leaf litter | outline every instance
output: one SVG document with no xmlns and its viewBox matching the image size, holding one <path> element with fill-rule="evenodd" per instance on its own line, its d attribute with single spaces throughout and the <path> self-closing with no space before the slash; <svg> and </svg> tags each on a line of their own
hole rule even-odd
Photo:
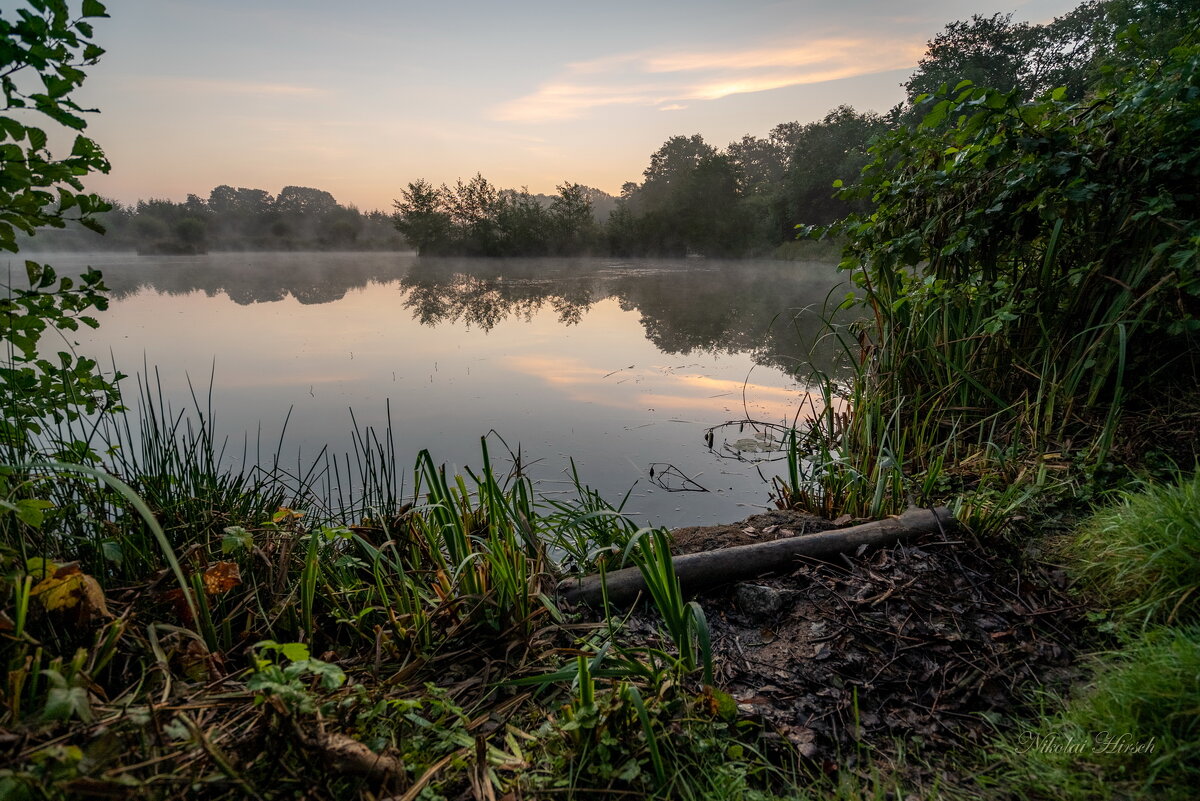
<svg viewBox="0 0 1200 801">
<path fill-rule="evenodd" d="M 802 561 L 777 575 L 711 591 L 699 599 L 709 622 L 718 684 L 736 699 L 740 716 L 762 722 L 773 738 L 829 769 L 915 750 L 927 757 L 950 752 L 963 753 L 1036 711 L 1034 693 L 1043 688 L 1062 690 L 1080 673 L 1076 658 L 1096 645 L 1090 627 L 1083 625 L 1083 611 L 1066 595 L 1063 574 L 1054 568 L 998 552 L 998 544 L 946 539 L 939 535 L 825 561 Z M 733 525 L 676 530 L 674 551 L 679 554 L 802 535 L 849 524 L 849 520 L 830 521 L 797 512 L 772 511 Z M 757 610 L 747 601 L 765 594 L 778 602 Z"/>
</svg>

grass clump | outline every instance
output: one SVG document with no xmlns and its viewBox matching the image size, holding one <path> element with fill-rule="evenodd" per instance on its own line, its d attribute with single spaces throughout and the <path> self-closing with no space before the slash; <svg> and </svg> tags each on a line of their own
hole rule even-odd
<svg viewBox="0 0 1200 801">
<path fill-rule="evenodd" d="M 1075 698 L 1054 704 L 1059 708 L 1044 718 L 1037 727 L 1002 740 L 1000 756 L 1006 766 L 998 774 L 1010 791 L 1023 797 L 1071 799 L 1138 798 L 1191 799 L 1200 780 L 1200 643 L 1200 627 L 1164 628 L 1147 633 L 1120 653 L 1101 656 L 1093 679 Z"/>
<path fill-rule="evenodd" d="M 1119 503 L 1096 513 L 1081 526 L 1068 548 L 1076 573 L 1086 588 L 1093 593 L 1122 620 L 1144 626 L 1155 624 L 1194 623 L 1200 618 L 1200 474 L 1172 486 L 1148 486 L 1140 491 L 1124 493 Z"/>
</svg>

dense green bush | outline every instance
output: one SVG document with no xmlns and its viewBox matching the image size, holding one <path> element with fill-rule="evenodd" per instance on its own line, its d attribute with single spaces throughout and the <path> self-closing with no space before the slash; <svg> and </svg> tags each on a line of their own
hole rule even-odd
<svg viewBox="0 0 1200 801">
<path fill-rule="evenodd" d="M 870 318 L 862 337 L 869 357 L 868 394 L 895 409 L 905 405 L 923 422 L 931 413 L 944 436 L 992 438 L 994 444 L 1045 452 L 1084 448 L 1097 461 L 1109 444 L 1119 410 L 1132 403 L 1153 404 L 1169 387 L 1195 388 L 1199 373 L 1195 357 L 1200 318 L 1200 152 L 1194 141 L 1200 127 L 1200 47 L 1176 47 L 1163 61 L 1145 60 L 1113 77 L 1115 86 L 1081 102 L 1068 102 L 1060 89 L 1027 104 L 1016 95 L 964 84 L 924 100 L 928 112 L 917 128 L 891 131 L 874 146 L 860 186 L 847 192 L 851 197 L 871 197 L 875 212 L 851 217 L 836 230 L 849 240 L 842 267 L 851 270 Z M 942 451 L 935 437 L 927 455 Z"/>
</svg>

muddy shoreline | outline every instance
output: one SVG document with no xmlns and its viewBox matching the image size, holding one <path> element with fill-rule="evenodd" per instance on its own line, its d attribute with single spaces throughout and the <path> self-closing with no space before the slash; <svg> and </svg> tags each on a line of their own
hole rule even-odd
<svg viewBox="0 0 1200 801">
<path fill-rule="evenodd" d="M 736 700 L 740 716 L 761 722 L 771 738 L 831 771 L 916 750 L 926 759 L 942 754 L 965 754 L 999 732 L 1020 732 L 1023 719 L 1037 711 L 1032 697 L 1040 690 L 1064 691 L 1082 672 L 1079 656 L 1097 646 L 1097 636 L 1084 622 L 1082 606 L 1067 593 L 1063 571 L 964 535 L 936 535 L 826 561 L 797 561 L 773 575 L 712 589 L 698 597 L 711 629 L 717 684 Z M 772 511 L 730 525 L 685 527 L 672 532 L 676 554 L 742 545 L 827 530 L 860 521 L 830 521 L 798 512 Z M 629 623 L 637 637 L 654 637 L 656 613 L 642 608 Z M 923 770 L 924 760 L 905 760 L 908 770 Z"/>
</svg>

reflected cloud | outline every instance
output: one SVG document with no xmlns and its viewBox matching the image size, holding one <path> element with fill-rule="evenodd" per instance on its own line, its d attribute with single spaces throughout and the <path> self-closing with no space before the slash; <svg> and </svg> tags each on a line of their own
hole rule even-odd
<svg viewBox="0 0 1200 801">
<path fill-rule="evenodd" d="M 710 396 L 714 393 L 720 393 L 724 396 L 735 393 L 739 398 L 744 393 L 747 398 L 761 399 L 765 396 L 769 396 L 775 399 L 786 399 L 793 400 L 796 395 L 795 390 L 784 387 L 773 387 L 745 381 L 735 381 L 696 374 L 686 374 L 673 376 L 679 384 L 699 392 L 705 392 Z"/>
<path fill-rule="evenodd" d="M 758 419 L 789 421 L 808 394 L 795 386 L 775 386 L 722 379 L 696 374 L 675 374 L 668 371 L 650 369 L 631 373 L 627 370 L 607 371 L 590 365 L 581 360 L 531 354 L 505 357 L 504 364 L 512 372 L 526 375 L 562 392 L 570 403 L 597 405 L 633 411 L 653 410 L 664 415 L 681 414 L 697 414 L 712 418 L 748 415 Z M 645 388 L 635 394 L 618 385 L 632 377 Z"/>
<path fill-rule="evenodd" d="M 496 107 L 492 116 L 503 121 L 539 122 L 577 118 L 593 110 L 617 105 L 657 106 L 662 110 L 684 109 L 683 101 L 709 100 L 800 85 L 824 82 L 914 66 L 926 48 L 924 41 L 900 42 L 885 38 L 831 37 L 811 41 L 801 46 L 768 44 L 735 50 L 685 51 L 672 54 L 628 53 L 568 64 L 565 74 L 540 86 L 535 92 Z"/>
<path fill-rule="evenodd" d="M 503 362 L 515 371 L 538 378 L 548 384 L 556 386 L 599 385 L 608 373 L 598 368 L 590 367 L 579 359 L 567 360 L 558 357 L 527 355 L 523 356 L 507 356 Z"/>
</svg>

